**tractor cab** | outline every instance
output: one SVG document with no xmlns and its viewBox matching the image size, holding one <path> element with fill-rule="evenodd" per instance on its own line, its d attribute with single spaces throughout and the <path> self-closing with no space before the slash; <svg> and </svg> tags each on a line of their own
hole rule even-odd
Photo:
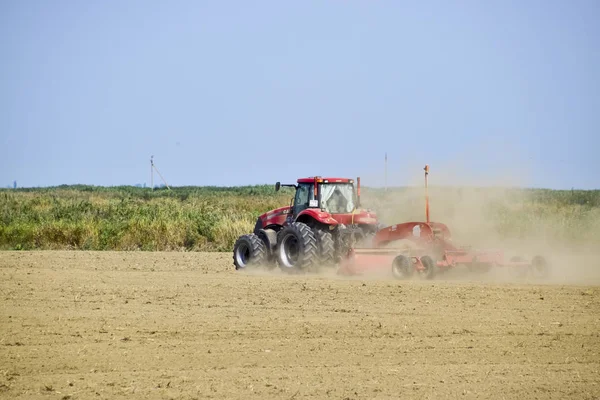
<svg viewBox="0 0 600 400">
<path fill-rule="evenodd" d="M 276 185 L 276 190 L 283 186 L 290 186 L 295 188 L 296 190 L 292 205 L 292 215 L 296 216 L 306 209 L 316 209 L 331 214 L 346 214 L 351 213 L 359 207 L 359 203 L 360 187 L 355 188 L 353 179 L 341 178 L 330 178 L 313 177 L 298 179 L 296 186 L 291 184 L 283 185 L 278 182 Z"/>
</svg>

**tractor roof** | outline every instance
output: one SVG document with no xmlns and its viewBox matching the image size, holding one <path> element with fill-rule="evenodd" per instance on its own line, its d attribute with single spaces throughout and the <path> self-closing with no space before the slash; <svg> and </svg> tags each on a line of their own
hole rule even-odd
<svg viewBox="0 0 600 400">
<path fill-rule="evenodd" d="M 318 181 L 321 183 L 354 183 L 354 180 L 349 178 L 345 178 L 323 177 L 316 177 Z M 296 181 L 299 183 L 313 183 L 315 178 L 315 177 L 310 177 L 308 178 L 300 178 Z"/>
</svg>

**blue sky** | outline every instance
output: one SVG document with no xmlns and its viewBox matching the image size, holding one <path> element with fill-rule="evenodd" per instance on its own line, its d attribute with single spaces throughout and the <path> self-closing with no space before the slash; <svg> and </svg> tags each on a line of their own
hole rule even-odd
<svg viewBox="0 0 600 400">
<path fill-rule="evenodd" d="M 453 184 L 513 184 L 521 186 L 560 188 L 600 188 L 600 1 L 542 1 L 250 1 L 0 1 L 0 187 L 18 181 L 19 186 L 43 186 L 78 183 L 100 185 L 150 183 L 150 154 L 170 185 L 234 185 L 293 181 L 296 177 L 313 175 L 362 176 L 365 185 L 383 185 L 383 154 L 388 153 L 388 184 L 401 186 L 415 181 L 425 163 L 431 164 L 433 182 Z"/>
</svg>

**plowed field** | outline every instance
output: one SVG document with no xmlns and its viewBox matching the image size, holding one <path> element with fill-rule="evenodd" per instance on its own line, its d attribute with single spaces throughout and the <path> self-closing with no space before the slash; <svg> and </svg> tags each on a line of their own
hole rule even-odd
<svg viewBox="0 0 600 400">
<path fill-rule="evenodd" d="M 230 254 L 193 253 L 41 252 L 0 252 L 0 397 L 9 399 L 117 399 L 132 398 L 183 399 L 229 398 L 285 399 L 322 398 L 345 399 L 437 398 L 600 399 L 600 288 L 595 281 L 588 286 L 464 279 L 401 282 L 381 277 L 342 279 L 333 275 L 287 276 L 280 273 L 235 273 Z"/>
</svg>

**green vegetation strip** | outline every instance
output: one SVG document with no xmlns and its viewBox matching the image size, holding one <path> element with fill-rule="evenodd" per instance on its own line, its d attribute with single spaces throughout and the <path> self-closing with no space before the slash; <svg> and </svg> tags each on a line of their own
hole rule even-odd
<svg viewBox="0 0 600 400">
<path fill-rule="evenodd" d="M 289 204 L 294 192 L 287 187 L 276 193 L 272 185 L 240 187 L 176 187 L 171 190 L 130 187 L 100 187 L 78 185 L 47 188 L 0 189 L 0 249 L 26 250 L 37 249 L 219 251 L 231 251 L 234 242 L 239 235 L 253 231 L 258 215 L 268 210 Z M 431 192 L 432 202 L 432 217 L 439 215 L 447 216 L 451 221 L 458 216 L 464 220 L 463 211 L 471 213 L 476 209 L 473 219 L 486 222 L 486 229 L 499 237 L 524 237 L 543 230 L 544 237 L 556 241 L 570 241 L 582 243 L 600 243 L 600 191 L 566 191 L 511 189 L 473 189 L 433 188 Z M 383 223 L 397 223 L 409 220 L 422 220 L 422 188 L 399 188 L 386 191 L 364 188 L 363 204 L 379 212 Z"/>
</svg>

